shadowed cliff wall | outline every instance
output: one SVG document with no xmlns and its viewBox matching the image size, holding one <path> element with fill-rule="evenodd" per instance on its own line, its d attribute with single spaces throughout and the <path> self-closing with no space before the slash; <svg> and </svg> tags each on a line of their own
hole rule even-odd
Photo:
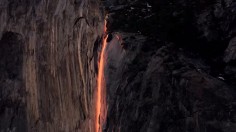
<svg viewBox="0 0 236 132">
<path fill-rule="evenodd" d="M 122 51 L 116 57 L 110 56 L 106 69 L 106 75 L 108 79 L 107 88 L 108 105 L 107 120 L 103 127 L 105 132 L 235 132 L 236 130 L 236 72 L 236 38 L 235 34 L 236 28 L 235 22 L 236 18 L 236 2 L 232 0 L 127 0 L 108 0 L 105 2 L 109 13 L 108 26 L 109 32 L 119 32 L 122 39 L 121 43 L 117 42 L 116 46 L 122 47 Z M 119 52 L 118 48 L 112 48 L 109 55 Z M 110 42 L 117 41 L 115 36 Z"/>
</svg>

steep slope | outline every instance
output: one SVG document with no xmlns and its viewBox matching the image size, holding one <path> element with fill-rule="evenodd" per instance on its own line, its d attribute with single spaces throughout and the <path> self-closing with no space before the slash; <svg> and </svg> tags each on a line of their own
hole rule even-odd
<svg viewBox="0 0 236 132">
<path fill-rule="evenodd" d="M 99 1 L 95 0 L 22 0 L 18 1 L 12 0 L 1 0 L 0 3 L 0 55 L 1 53 L 0 67 L 0 131 L 11 131 L 24 132 L 28 130 L 30 132 L 52 132 L 93 131 L 93 124 L 94 116 L 93 93 L 96 83 L 97 50 L 100 39 L 103 33 L 103 24 L 104 16 L 101 11 L 99 5 Z"/>
<path fill-rule="evenodd" d="M 236 132 L 236 87 L 235 83 L 236 79 L 235 66 L 235 38 L 236 2 L 229 0 L 209 0 L 211 1 L 185 0 L 178 1 L 170 0 L 158 0 L 154 1 L 150 0 L 145 1 L 139 0 L 116 0 L 106 2 L 107 9 L 110 14 L 108 29 L 112 32 L 119 32 L 123 39 L 121 44 L 117 43 L 122 49 L 118 56 L 110 58 L 106 69 L 108 81 L 107 85 L 108 95 L 108 106 L 107 121 L 104 127 L 104 131 L 113 132 L 215 132 Z M 117 40 L 114 36 L 112 41 Z M 113 49 L 112 53 L 118 49 Z"/>
</svg>

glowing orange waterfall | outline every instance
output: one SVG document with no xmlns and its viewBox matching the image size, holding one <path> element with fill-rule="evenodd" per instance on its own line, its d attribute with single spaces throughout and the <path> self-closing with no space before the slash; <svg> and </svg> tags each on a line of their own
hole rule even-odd
<svg viewBox="0 0 236 132">
<path fill-rule="evenodd" d="M 100 120 L 102 115 L 102 111 L 100 110 L 105 109 L 101 107 L 105 107 L 106 103 L 105 105 L 102 101 L 102 96 L 104 100 L 105 98 L 105 88 L 104 73 L 105 57 L 105 51 L 107 44 L 107 38 L 108 36 L 106 34 L 107 29 L 106 27 L 106 23 L 107 23 L 105 19 L 104 32 L 105 36 L 103 40 L 101 53 L 100 54 L 100 60 L 98 64 L 99 65 L 98 69 L 99 68 L 97 80 L 97 84 L 96 107 L 95 128 L 95 132 L 100 132 L 101 130 L 101 120 Z"/>
</svg>

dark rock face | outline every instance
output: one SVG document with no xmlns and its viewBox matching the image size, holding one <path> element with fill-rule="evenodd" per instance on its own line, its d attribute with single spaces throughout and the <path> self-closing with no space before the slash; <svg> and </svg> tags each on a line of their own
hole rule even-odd
<svg viewBox="0 0 236 132">
<path fill-rule="evenodd" d="M 116 71 L 123 72 L 121 73 L 113 74 L 116 81 L 107 87 L 115 91 L 109 99 L 110 101 L 107 124 L 108 126 L 107 130 L 110 131 L 114 130 L 129 131 L 148 131 L 152 132 L 159 131 L 208 131 L 228 131 L 235 132 L 235 112 L 236 107 L 235 100 L 235 89 L 222 81 L 209 75 L 197 68 L 198 66 L 194 63 L 189 61 L 181 52 L 177 52 L 173 49 L 167 46 L 163 46 L 152 55 L 150 57 L 147 53 L 140 51 L 135 58 L 128 63 L 128 68 L 124 65 L 119 65 Z M 120 70 L 121 67 L 124 70 Z M 202 63 L 197 61 L 197 63 Z"/>
<path fill-rule="evenodd" d="M 235 68 L 235 27 L 236 13 L 235 2 L 230 0 L 222 0 L 200 1 L 194 0 L 190 1 L 186 0 L 176 1 L 169 0 L 145 1 L 137 0 L 135 1 L 119 1 L 121 5 L 115 6 L 106 6 L 110 13 L 108 29 L 112 32 L 120 32 L 123 42 L 126 47 L 121 54 L 122 58 L 115 62 L 114 59 L 108 59 L 107 72 L 108 106 L 107 121 L 104 127 L 104 131 L 139 132 L 236 132 L 236 101 Z"/>
<path fill-rule="evenodd" d="M 23 131 L 21 132 L 27 131 L 27 130 L 26 123 L 27 125 L 26 111 L 25 106 L 26 108 L 26 104 L 23 98 L 26 94 L 26 92 L 24 88 L 22 77 L 23 61 L 23 41 L 22 36 L 16 33 L 12 32 L 5 32 L 2 36 L 1 40 L 0 41 L 0 61 L 1 59 L 0 66 L 0 89 L 0 114 L 1 118 L 0 123 L 0 131 Z"/>
<path fill-rule="evenodd" d="M 112 19 L 112 26 L 109 28 L 112 30 L 119 30 L 121 29 L 128 32 L 135 32 L 139 31 L 143 34 L 150 36 L 157 36 L 160 38 L 170 41 L 172 41 L 183 47 L 195 47 L 197 51 L 208 55 L 209 56 L 213 55 L 217 55 L 220 51 L 223 52 L 222 48 L 226 48 L 228 42 L 235 34 L 235 2 L 228 0 L 213 0 L 205 2 L 206 1 L 188 1 L 190 0 L 174 1 L 171 0 L 167 1 L 158 0 L 156 1 L 149 0 L 145 1 L 127 2 L 124 4 L 127 6 L 119 6 L 123 8 L 110 7 L 111 12 L 117 11 L 115 19 Z M 132 24 L 135 22 L 137 24 Z"/>
</svg>

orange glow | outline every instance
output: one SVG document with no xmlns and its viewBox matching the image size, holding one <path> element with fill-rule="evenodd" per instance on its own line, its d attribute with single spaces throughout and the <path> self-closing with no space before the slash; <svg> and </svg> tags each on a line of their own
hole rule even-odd
<svg viewBox="0 0 236 132">
<path fill-rule="evenodd" d="M 115 35 L 119 43 L 122 44 L 123 43 L 121 35 L 115 34 L 117 35 Z"/>
<path fill-rule="evenodd" d="M 116 37 L 119 41 L 120 39 L 120 38 L 116 33 Z"/>
<path fill-rule="evenodd" d="M 106 35 L 103 40 L 102 49 L 100 56 L 100 60 L 98 64 L 99 65 L 98 69 L 99 68 L 97 80 L 97 94 L 96 107 L 95 128 L 95 132 L 100 132 L 101 130 L 100 126 L 101 122 L 101 116 L 104 116 L 101 111 L 102 107 L 105 107 L 103 106 L 107 104 L 102 103 L 102 95 L 104 98 L 106 93 L 101 93 L 105 91 L 104 74 L 105 57 L 105 51 L 107 44 L 107 40 L 108 36 Z M 107 23 L 105 19 L 104 32 L 105 35 L 107 30 L 106 25 Z"/>
</svg>

